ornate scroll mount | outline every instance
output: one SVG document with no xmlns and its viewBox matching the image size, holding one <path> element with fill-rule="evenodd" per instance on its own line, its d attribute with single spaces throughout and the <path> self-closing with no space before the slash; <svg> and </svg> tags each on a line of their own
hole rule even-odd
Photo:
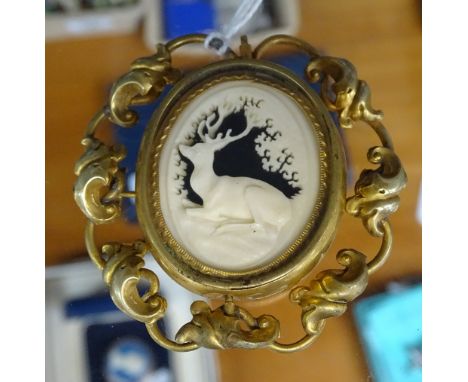
<svg viewBox="0 0 468 382">
<path fill-rule="evenodd" d="M 175 81 L 180 75 L 179 71 L 171 67 L 171 57 L 166 47 L 162 44 L 158 44 L 156 53 L 152 56 L 140 58 L 134 61 L 131 66 L 131 71 L 125 74 L 114 83 L 109 100 L 109 109 L 110 119 L 115 123 L 124 127 L 131 127 L 138 119 L 137 113 L 129 109 L 130 105 L 145 104 L 151 103 L 158 97 L 166 85 Z"/>
<path fill-rule="evenodd" d="M 287 353 L 305 349 L 318 338 L 328 318 L 342 315 L 350 302 L 362 294 L 368 284 L 368 277 L 382 267 L 391 252 L 393 236 L 388 216 L 399 207 L 399 194 L 407 182 L 406 175 L 393 149 L 391 139 L 382 123 L 383 113 L 372 108 L 370 91 L 365 81 L 358 79 L 354 66 L 344 58 L 320 57 L 317 50 L 303 41 L 291 36 L 279 35 L 269 37 L 253 50 L 244 36 L 238 55 L 230 50 L 226 56 L 228 60 L 207 66 L 194 75 L 181 80 L 174 89 L 174 96 L 167 99 L 147 130 L 149 146 L 140 150 L 141 161 L 137 164 L 138 182 L 135 192 L 124 192 L 124 171 L 118 165 L 125 156 L 125 149 L 118 147 L 108 147 L 94 137 L 98 125 L 106 120 L 124 127 L 131 127 L 139 118 L 132 106 L 149 103 L 156 99 L 167 85 L 179 81 L 182 73 L 171 66 L 171 54 L 183 45 L 204 43 L 206 35 L 198 34 L 180 37 L 158 47 L 154 55 L 137 59 L 126 73 L 114 84 L 108 102 L 96 115 L 88 126 L 83 144 L 87 149 L 75 166 L 76 181 L 74 189 L 75 201 L 88 219 L 85 234 L 86 246 L 91 258 L 100 270 L 116 306 L 135 320 L 145 323 L 149 334 L 155 342 L 169 350 L 183 352 L 205 347 L 213 349 L 243 348 L 248 349 L 267 348 L 274 351 Z M 342 190 L 334 196 L 341 201 L 344 197 L 343 175 L 344 159 L 340 157 L 341 145 L 331 120 L 315 124 L 315 115 L 326 116 L 330 110 L 338 113 L 341 127 L 350 127 L 357 120 L 365 121 L 379 137 L 381 144 L 368 150 L 368 160 L 378 168 L 363 170 L 355 186 L 355 194 L 346 200 L 346 212 L 361 219 L 371 235 L 380 237 L 381 245 L 376 255 L 368 262 L 365 255 L 353 249 L 344 249 L 337 253 L 337 261 L 344 268 L 322 271 L 309 285 L 294 288 L 289 295 L 290 300 L 301 307 L 302 337 L 291 343 L 279 343 L 280 323 L 275 317 L 268 315 L 256 317 L 233 302 L 233 296 L 262 297 L 259 291 L 274 292 L 300 279 L 292 268 L 308 272 L 316 264 L 288 262 L 282 270 L 273 261 L 257 269 L 245 267 L 230 273 L 226 267 L 210 268 L 187 252 L 177 258 L 181 266 L 170 267 L 179 244 L 175 238 L 170 245 L 160 238 L 171 235 L 170 229 L 156 221 L 154 235 L 148 228 L 155 218 L 163 219 L 160 188 L 151 194 L 147 186 L 159 179 L 160 167 L 144 160 L 158 156 L 166 143 L 187 153 L 186 158 L 195 168 L 189 149 L 194 150 L 190 137 L 178 141 L 172 126 L 186 106 L 197 98 L 207 111 L 214 103 L 202 97 L 208 93 L 207 89 L 229 81 L 243 81 L 241 96 L 250 92 L 245 82 L 255 83 L 257 93 L 263 86 L 270 85 L 271 91 L 280 90 L 291 96 L 317 129 L 320 148 L 329 140 L 331 149 L 317 155 L 323 163 L 320 168 L 320 180 L 331 181 L 323 192 Z M 227 296 L 224 304 L 213 309 L 205 301 L 195 301 L 191 306 L 192 320 L 181 327 L 173 341 L 157 326 L 167 309 L 167 302 L 159 293 L 159 280 L 153 272 L 145 268 L 144 257 L 149 248 L 158 261 L 165 255 L 172 260 L 159 262 L 169 275 L 181 284 L 202 294 Z M 139 241 L 131 244 L 109 243 L 99 248 L 94 239 L 95 224 L 112 223 L 121 213 L 121 198 L 138 196 L 139 202 L 139 218 L 149 245 Z M 321 81 L 321 102 L 308 85 L 262 58 L 269 49 L 278 45 L 288 45 L 307 53 L 311 59 L 305 71 L 310 82 Z M 212 174 L 214 152 L 219 152 L 214 143 L 225 143 L 227 139 L 251 132 L 247 128 L 234 134 L 228 129 L 223 134 L 205 129 L 218 123 L 210 115 L 202 127 L 196 125 L 197 147 L 205 148 L 210 165 L 204 173 L 206 179 L 219 181 L 218 173 Z M 325 231 L 332 233 L 340 213 L 330 197 L 316 204 L 333 206 L 333 214 L 323 214 Z M 246 202 L 247 207 L 236 209 L 232 223 L 238 226 L 238 220 L 254 221 L 250 205 Z M 294 245 L 300 252 L 305 247 L 310 260 L 310 248 L 321 256 L 325 247 Z M 267 122 L 262 130 L 266 137 L 275 137 Z M 267 159 L 270 150 L 266 145 L 258 157 Z M 314 232 L 326 232 L 321 230 L 304 231 L 302 236 L 308 240 Z M 233 200 L 235 193 L 224 194 L 223 200 Z M 290 155 L 284 151 L 284 165 L 289 164 Z M 187 269 L 188 278 L 180 276 L 180 269 Z M 150 194 L 156 197 L 153 204 L 146 201 Z M 247 211 L 244 215 L 237 219 L 237 210 Z M 144 179 L 144 174 L 149 174 L 153 171 L 153 178 Z M 202 188 L 199 195 L 203 201 L 210 199 L 204 197 Z M 175 181 L 181 175 L 175 167 Z M 206 211 L 206 204 L 194 214 Z M 274 260 L 284 261 L 282 257 L 275 255 Z M 275 203 L 283 198 L 270 197 Z M 216 118 L 224 121 L 218 110 Z M 294 171 L 288 181 L 294 181 Z M 223 238 L 220 249 L 226 244 Z M 253 118 L 246 116 L 246 123 Z M 274 104 L 270 110 L 278 110 Z M 182 121 L 182 126 L 191 125 Z"/>
<path fill-rule="evenodd" d="M 279 322 L 273 317 L 269 315 L 263 315 L 257 318 L 253 317 L 249 312 L 230 301 L 212 311 L 208 304 L 202 301 L 195 301 L 191 306 L 191 313 L 194 315 L 192 321 L 184 325 L 179 331 L 176 336 L 176 342 L 180 344 L 192 342 L 205 347 L 215 349 L 240 348 L 247 348 L 251 349 L 264 347 L 273 343 L 279 336 Z M 242 329 L 243 325 L 247 329 Z"/>
<path fill-rule="evenodd" d="M 109 147 L 105 145 L 96 138 L 87 137 L 82 140 L 82 144 L 86 147 L 86 151 L 78 161 L 75 166 L 75 173 L 78 177 L 74 186 L 74 196 L 76 202 L 86 217 L 94 223 L 99 224 L 111 222 L 121 214 L 121 203 L 120 194 L 124 187 L 124 176 L 123 171 L 118 168 L 118 164 L 126 155 L 124 147 Z"/>
<path fill-rule="evenodd" d="M 380 164 L 380 167 L 375 170 L 364 170 L 361 174 L 355 186 L 355 195 L 347 199 L 346 208 L 347 212 L 354 216 L 361 218 L 366 229 L 374 236 L 383 236 L 383 231 L 381 222 L 398 209 L 400 200 L 399 194 L 406 185 L 407 181 L 407 176 L 401 165 L 399 158 L 391 149 L 379 146 L 371 148 L 368 152 L 368 160 L 374 164 Z"/>
<path fill-rule="evenodd" d="M 299 304 L 302 308 L 302 323 L 305 330 L 309 335 L 318 335 L 322 330 L 326 319 L 332 317 L 341 316 L 346 310 L 347 306 L 346 304 L 362 294 L 367 286 L 368 280 L 368 274 L 366 262 L 366 256 L 359 252 L 351 249 L 340 250 L 337 256 L 338 263 L 344 266 L 345 270 L 329 270 L 319 273 L 316 279 L 311 282 L 310 287 L 298 287 L 292 290 L 290 294 L 290 300 L 295 303 Z"/>
<path fill-rule="evenodd" d="M 105 282 L 109 287 L 112 299 L 116 305 L 124 312 L 131 317 L 141 322 L 150 323 L 154 322 L 164 315 L 167 305 L 166 300 L 158 294 L 159 290 L 159 281 L 156 275 L 150 270 L 143 268 L 144 264 L 143 258 L 147 249 L 145 243 L 139 241 L 131 245 L 114 243 L 104 245 L 103 252 L 108 258 L 108 259 L 103 271 L 103 277 Z M 140 296 L 137 286 L 143 280 L 147 281 L 149 288 L 143 296 Z"/>
<path fill-rule="evenodd" d="M 350 62 L 344 59 L 332 57 L 319 57 L 312 60 L 307 66 L 306 71 L 308 77 L 311 82 L 318 82 L 323 76 L 322 89 L 322 98 L 329 109 L 338 112 L 341 127 L 346 128 L 352 127 L 353 121 L 362 120 L 369 122 L 381 121 L 383 117 L 383 113 L 372 108 L 370 100 L 371 93 L 366 81 L 358 80 L 356 70 Z"/>
</svg>

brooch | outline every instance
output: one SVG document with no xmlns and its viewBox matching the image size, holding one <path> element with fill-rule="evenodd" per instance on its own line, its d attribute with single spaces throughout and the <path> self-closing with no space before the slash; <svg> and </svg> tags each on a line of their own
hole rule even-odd
<svg viewBox="0 0 468 382">
<path fill-rule="evenodd" d="M 116 81 L 106 104 L 91 121 L 82 141 L 86 151 L 76 164 L 75 200 L 87 219 L 85 241 L 91 259 L 102 272 L 114 303 L 127 315 L 145 324 L 151 337 L 160 345 L 173 351 L 188 351 L 203 347 L 216 349 L 237 348 L 267 348 L 280 352 L 298 351 L 312 344 L 322 331 L 328 318 L 342 315 L 350 302 L 363 293 L 369 277 L 383 265 L 392 250 L 392 232 L 388 217 L 399 207 L 399 194 L 406 184 L 406 175 L 382 121 L 383 113 L 371 107 L 369 86 L 358 78 L 355 68 L 345 59 L 321 56 L 316 49 L 300 39 L 284 35 L 270 36 L 253 49 L 243 35 L 238 54 L 229 48 L 222 59 L 186 74 L 172 65 L 171 54 L 186 44 L 204 44 L 207 35 L 194 33 L 157 46 L 155 55 L 134 60 L 129 71 Z M 153 103 L 169 87 L 146 128 L 138 156 L 135 191 L 125 190 L 125 171 L 119 164 L 125 156 L 125 148 L 104 143 L 95 136 L 96 129 L 107 120 L 123 128 L 131 128 L 139 118 L 132 106 Z M 144 256 L 153 256 L 165 272 L 185 288 L 209 299 L 223 299 L 223 304 L 215 307 L 204 301 L 194 301 L 190 308 L 193 319 L 181 327 L 174 339 L 167 338 L 157 325 L 171 302 L 160 295 L 158 276 L 145 266 Z M 378 254 L 370 257 L 354 249 L 343 249 L 336 254 L 337 268 L 321 272 L 306 286 L 297 285 L 321 260 L 333 240 L 342 212 L 359 218 L 370 235 L 382 239 Z M 362 171 L 355 185 L 354 194 L 347 197 L 345 156 L 338 128 L 350 128 L 356 120 L 365 122 L 380 140 L 380 145 L 368 149 L 368 160 L 375 168 Z M 280 322 L 271 315 L 254 316 L 241 306 L 243 299 L 260 299 L 289 290 L 289 301 L 300 306 L 304 336 L 293 343 L 280 342 Z M 133 243 L 108 242 L 99 249 L 94 240 L 94 231 L 100 224 L 110 224 L 121 217 L 123 198 L 134 198 L 143 239 Z M 287 69 L 263 57 L 277 45 L 286 45 L 307 54 L 310 60 L 304 69 L 307 80 L 303 80 Z M 149 286 L 144 294 L 139 293 L 138 284 L 144 281 Z M 321 91 L 316 93 L 310 83 L 320 83 Z"/>
</svg>

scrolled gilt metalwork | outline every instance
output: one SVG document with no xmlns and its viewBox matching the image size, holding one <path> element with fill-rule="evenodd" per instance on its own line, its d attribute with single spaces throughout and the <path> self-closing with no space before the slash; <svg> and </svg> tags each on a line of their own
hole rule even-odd
<svg viewBox="0 0 468 382">
<path fill-rule="evenodd" d="M 180 75 L 179 71 L 171 67 L 171 59 L 168 48 L 162 44 L 158 44 L 157 51 L 154 55 L 137 59 L 131 65 L 131 70 L 116 81 L 111 90 L 111 94 L 109 100 L 109 119 L 115 123 L 123 127 L 130 127 L 136 123 L 137 119 L 137 113 L 129 108 L 133 105 L 146 104 L 150 103 L 156 99 L 167 84 L 174 82 Z"/>
<path fill-rule="evenodd" d="M 108 285 L 112 299 L 119 308 L 131 317 L 141 322 L 150 323 L 154 322 L 163 316 L 167 305 L 166 300 L 159 295 L 159 281 L 156 275 L 151 271 L 144 268 L 144 262 L 143 258 L 147 250 L 146 246 L 143 242 L 139 241 L 132 244 L 109 243 L 103 246 L 102 251 L 107 259 L 106 264 L 103 270 L 103 276 L 104 282 Z M 150 285 L 144 296 L 140 296 L 137 286 L 143 279 Z"/>
<path fill-rule="evenodd" d="M 370 91 L 366 82 L 358 79 L 356 71 L 353 65 L 345 59 L 332 57 L 320 57 L 311 60 L 306 69 L 306 72 L 311 82 L 316 82 L 322 79 L 322 99 L 330 110 L 338 112 L 341 128 L 351 128 L 353 121 L 361 120 L 370 122 L 381 121 L 383 117 L 383 113 L 373 109 L 370 103 Z M 330 93 L 334 95 L 334 101 L 330 97 Z"/>
<path fill-rule="evenodd" d="M 187 44 L 204 42 L 205 34 L 185 36 L 158 46 L 154 55 L 136 60 L 128 73 L 124 74 L 113 86 L 107 104 L 91 122 L 82 143 L 87 150 L 75 165 L 76 180 L 74 190 L 75 200 L 88 220 L 86 231 L 86 244 L 91 257 L 103 275 L 114 302 L 124 313 L 145 324 L 151 337 L 162 346 L 175 351 L 191 351 L 203 346 L 214 349 L 241 348 L 248 349 L 265 348 L 280 352 L 298 351 L 312 344 L 322 331 L 328 318 L 342 315 L 350 302 L 362 294 L 367 286 L 369 276 L 383 265 L 391 252 L 392 232 L 388 217 L 398 209 L 400 192 L 405 187 L 407 179 L 389 136 L 382 123 L 383 113 L 372 108 L 370 101 L 370 91 L 366 82 L 358 79 L 354 66 L 346 60 L 332 57 L 321 57 L 312 46 L 294 37 L 282 35 L 272 36 L 264 41 L 253 51 L 244 36 L 239 55 L 229 49 L 228 58 L 234 60 L 238 58 L 262 60 L 272 46 L 287 45 L 307 53 L 311 59 L 305 70 L 306 76 L 310 82 L 322 81 L 321 97 L 328 110 L 338 113 L 341 127 L 350 128 L 356 120 L 365 122 L 376 132 L 381 141 L 381 146 L 373 147 L 368 151 L 368 161 L 379 168 L 363 170 L 355 186 L 355 194 L 347 198 L 344 211 L 362 220 L 369 234 L 382 239 L 381 248 L 371 261 L 363 254 L 353 249 L 345 249 L 338 252 L 337 261 L 344 269 L 323 271 L 307 286 L 299 286 L 292 289 L 289 295 L 291 302 L 300 306 L 304 336 L 296 342 L 285 344 L 280 342 L 280 322 L 270 314 L 256 317 L 235 303 L 228 290 L 223 304 L 214 309 L 205 301 L 195 301 L 190 308 L 193 319 L 182 327 L 172 341 L 159 330 L 158 322 L 166 312 L 167 302 L 159 293 L 159 280 L 151 270 L 144 268 L 144 257 L 150 248 L 144 241 L 127 244 L 107 243 L 99 249 L 94 240 L 94 230 L 96 225 L 112 222 L 121 215 L 121 201 L 123 197 L 135 197 L 132 193 L 124 190 L 124 171 L 118 167 L 125 154 L 124 148 L 108 146 L 94 137 L 95 129 L 104 121 L 110 121 L 124 127 L 132 127 L 139 118 L 132 105 L 152 102 L 159 96 L 166 85 L 178 82 L 182 73 L 171 65 L 171 56 L 174 51 Z M 138 286 L 144 280 L 149 286 L 147 292 L 140 296 Z"/>
<path fill-rule="evenodd" d="M 355 186 L 355 195 L 347 199 L 346 210 L 351 215 L 361 218 L 366 229 L 374 236 L 383 236 L 384 232 L 381 223 L 384 220 L 398 209 L 400 201 L 399 194 L 406 184 L 406 175 L 397 156 L 390 148 L 379 146 L 370 149 L 368 153 L 368 161 L 374 164 L 380 164 L 379 168 L 375 170 L 364 170 L 361 174 Z"/>
<path fill-rule="evenodd" d="M 108 147 L 94 137 L 87 137 L 82 140 L 82 144 L 86 147 L 86 151 L 78 161 L 75 166 L 75 174 L 78 177 L 75 183 L 74 191 L 75 201 L 88 219 L 97 224 L 108 223 L 120 216 L 121 210 L 121 196 L 124 186 L 124 174 L 122 170 L 118 168 L 118 164 L 125 156 L 125 149 L 122 147 Z"/>
<path fill-rule="evenodd" d="M 366 256 L 359 252 L 354 250 L 349 249 L 340 251 L 337 256 L 338 263 L 344 266 L 345 270 L 328 270 L 318 274 L 316 279 L 312 281 L 309 287 L 298 287 L 292 290 L 290 296 L 291 301 L 300 305 L 302 309 L 302 324 L 307 334 L 312 335 L 317 335 L 323 328 L 324 322 L 327 318 L 342 315 L 346 310 L 347 304 L 363 293 L 367 285 L 368 279 L 368 274 L 366 262 Z"/>
<path fill-rule="evenodd" d="M 180 344 L 184 344 L 188 342 L 194 342 L 201 346 L 214 349 L 241 348 L 253 348 L 266 347 L 273 343 L 279 336 L 279 323 L 277 319 L 269 315 L 263 315 L 257 318 L 253 317 L 249 312 L 233 303 L 232 299 L 228 299 L 224 304 L 213 311 L 205 301 L 195 301 L 190 308 L 193 315 L 192 321 L 186 324 L 180 329 L 176 335 L 176 342 Z M 247 329 L 242 329 L 241 324 L 245 325 Z"/>
</svg>

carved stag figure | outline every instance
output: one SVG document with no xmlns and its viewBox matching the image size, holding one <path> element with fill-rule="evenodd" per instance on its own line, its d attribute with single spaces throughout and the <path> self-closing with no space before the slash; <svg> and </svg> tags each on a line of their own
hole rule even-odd
<svg viewBox="0 0 468 382">
<path fill-rule="evenodd" d="M 232 103 L 226 102 L 211 113 L 200 120 L 196 126 L 196 132 L 200 141 L 192 146 L 180 144 L 179 149 L 181 154 L 192 162 L 194 166 L 190 179 L 191 188 L 203 199 L 203 205 L 185 209 L 188 216 L 197 217 L 215 222 L 217 226 L 216 232 L 232 231 L 250 224 L 255 224 L 267 230 L 279 231 L 291 218 L 291 208 L 289 199 L 279 190 L 264 181 L 248 177 L 217 176 L 213 167 L 215 153 L 228 145 L 245 137 L 256 127 L 260 126 L 261 121 L 254 109 L 258 109 L 258 105 L 249 105 L 245 102 L 236 108 Z M 240 133 L 234 136 L 231 129 L 224 134 L 218 131 L 226 117 L 243 107 L 247 123 L 245 129 Z"/>
</svg>

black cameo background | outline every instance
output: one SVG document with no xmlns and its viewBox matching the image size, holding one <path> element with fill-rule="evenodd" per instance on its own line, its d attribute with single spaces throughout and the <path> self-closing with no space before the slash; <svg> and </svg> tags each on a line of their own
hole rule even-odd
<svg viewBox="0 0 468 382">
<path fill-rule="evenodd" d="M 281 191 L 287 198 L 291 199 L 300 193 L 302 189 L 299 184 L 298 172 L 292 169 L 294 154 L 286 147 L 282 148 L 279 155 L 273 156 L 272 150 L 268 148 L 272 142 L 276 142 L 282 136 L 282 132 L 273 128 L 273 119 L 267 118 L 260 126 L 256 126 L 245 136 L 228 144 L 215 153 L 213 169 L 217 176 L 248 177 L 264 181 Z M 240 135 L 247 127 L 247 109 L 255 108 L 259 109 L 264 101 L 241 97 L 239 108 L 235 108 L 230 114 L 226 115 L 216 131 L 210 134 L 221 137 Z M 179 181 L 177 191 L 178 195 L 185 194 L 186 199 L 198 205 L 203 205 L 203 200 L 193 189 L 190 183 L 190 179 L 194 169 L 194 164 L 178 150 L 179 157 L 175 165 L 181 169 L 174 180 Z M 218 106 L 214 106 L 208 114 L 204 113 L 193 125 L 193 130 L 187 135 L 187 147 L 203 142 L 203 135 L 208 133 L 206 127 L 199 131 L 200 123 L 210 118 L 213 125 L 221 118 Z"/>
</svg>

